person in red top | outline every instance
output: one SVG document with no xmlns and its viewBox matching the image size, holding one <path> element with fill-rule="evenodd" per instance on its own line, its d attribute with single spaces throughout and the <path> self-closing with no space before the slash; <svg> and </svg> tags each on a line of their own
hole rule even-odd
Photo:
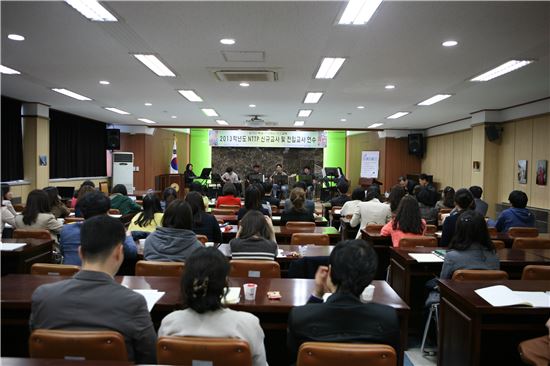
<svg viewBox="0 0 550 366">
<path fill-rule="evenodd" d="M 407 237 L 422 236 L 426 227 L 426 222 L 421 217 L 420 209 L 417 201 L 415 197 L 411 195 L 406 195 L 401 200 L 397 209 L 396 216 L 385 225 L 381 230 L 381 236 L 391 236 L 393 247 L 399 247 L 399 241 L 403 238 Z"/>
<path fill-rule="evenodd" d="M 222 205 L 236 205 L 240 206 L 241 205 L 241 201 L 240 197 L 236 197 L 237 193 L 236 186 L 232 183 L 225 183 L 222 190 L 223 196 L 218 196 L 216 204 L 216 208 L 219 208 L 221 204 Z"/>
</svg>

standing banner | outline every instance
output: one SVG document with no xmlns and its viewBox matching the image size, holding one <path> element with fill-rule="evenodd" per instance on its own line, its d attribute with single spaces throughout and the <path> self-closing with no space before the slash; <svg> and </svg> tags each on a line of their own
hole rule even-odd
<svg viewBox="0 0 550 366">
<path fill-rule="evenodd" d="M 380 151 L 362 151 L 361 162 L 361 173 L 360 177 L 367 178 L 378 178 L 379 162 L 379 157 Z"/>
<path fill-rule="evenodd" d="M 174 134 L 174 139 L 172 155 L 170 163 L 170 174 L 177 174 L 179 173 L 178 169 L 177 154 L 177 150 L 176 137 Z"/>
<path fill-rule="evenodd" d="M 209 145 L 216 147 L 269 147 L 292 148 L 325 148 L 327 145 L 327 136 L 326 131 L 263 131 L 241 130 L 209 130 Z"/>
</svg>

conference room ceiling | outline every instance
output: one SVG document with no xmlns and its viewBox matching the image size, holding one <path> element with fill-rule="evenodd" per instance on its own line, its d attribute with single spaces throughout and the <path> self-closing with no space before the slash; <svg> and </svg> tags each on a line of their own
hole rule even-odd
<svg viewBox="0 0 550 366">
<path fill-rule="evenodd" d="M 471 112 L 486 109 L 500 109 L 550 96 L 550 2 L 411 2 L 384 1 L 366 26 L 345 26 L 336 24 L 347 2 L 337 1 L 184 2 L 180 1 L 101 2 L 118 18 L 118 22 L 91 22 L 64 2 L 3 2 L 1 6 L 2 65 L 18 70 L 22 75 L 2 75 L 2 95 L 49 105 L 53 108 L 110 123 L 144 125 L 138 118 L 156 121 L 158 126 L 217 126 L 216 119 L 226 120 L 230 126 L 243 126 L 248 114 L 260 114 L 265 121 L 277 123 L 277 127 L 292 127 L 295 120 L 304 120 L 306 128 L 365 128 L 375 123 L 383 123 L 382 129 L 421 129 L 469 117 Z M 249 87 L 241 87 L 238 82 L 218 81 L 211 70 L 235 68 L 276 70 L 279 80 L 251 83 Z M 511 59 L 537 60 L 526 67 L 487 82 L 472 82 L 468 80 Z M 132 53 L 155 53 L 177 76 L 160 78 L 134 58 Z M 316 80 L 314 76 L 323 57 L 347 57 L 341 71 L 331 80 Z M 227 62 L 221 51 L 260 51 L 266 60 L 252 62 Z M 88 97 L 93 101 L 79 101 L 53 92 L 50 88 L 65 88 Z M 436 94 L 454 94 L 451 98 L 430 106 L 422 107 L 416 104 Z M 201 103 L 190 103 L 178 93 L 177 89 L 192 89 L 205 100 Z M 302 104 L 306 91 L 323 91 L 319 104 Z M 206 117 L 200 108 L 215 108 L 220 117 Z M 106 111 L 103 107 L 116 107 L 132 114 L 125 116 Z M 309 118 L 297 118 L 298 109 L 314 109 Z M 391 120 L 385 118 L 399 111 L 412 112 L 402 118 Z M 7 34 L 22 34 L 26 39 L 21 42 L 9 40 Z M 458 41 L 457 47 L 443 47 L 442 42 L 450 39 Z M 236 45 L 224 45 L 219 42 L 223 38 L 235 38 Z M 396 85 L 395 90 L 384 89 L 387 84 Z M 108 80 L 111 85 L 100 85 L 99 80 Z"/>
</svg>

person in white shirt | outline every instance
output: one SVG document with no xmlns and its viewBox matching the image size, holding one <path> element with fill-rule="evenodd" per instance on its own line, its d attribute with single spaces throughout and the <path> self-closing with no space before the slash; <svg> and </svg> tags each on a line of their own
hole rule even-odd
<svg viewBox="0 0 550 366">
<path fill-rule="evenodd" d="M 359 204 L 365 200 L 365 191 L 363 187 L 358 187 L 353 190 L 351 197 L 351 200 L 344 203 L 340 213 L 341 217 L 345 217 L 349 215 L 353 215 L 355 212 Z"/>
<path fill-rule="evenodd" d="M 239 179 L 238 175 L 234 172 L 232 167 L 228 167 L 226 170 L 226 171 L 221 177 L 222 180 L 227 183 L 228 182 L 235 184 L 239 183 Z"/>
<path fill-rule="evenodd" d="M 355 227 L 360 223 L 360 229 L 365 229 L 368 224 L 376 224 L 383 225 L 391 219 L 391 210 L 389 205 L 383 203 L 379 201 L 380 193 L 380 188 L 376 185 L 372 185 L 367 190 L 366 202 L 363 202 L 358 205 L 350 221 L 350 226 Z M 357 234 L 356 238 L 361 238 L 361 230 L 359 230 Z"/>
<path fill-rule="evenodd" d="M 203 247 L 194 251 L 186 261 L 186 266 L 181 283 L 182 296 L 185 300 L 187 308 L 185 310 L 175 311 L 166 316 L 162 321 L 158 333 L 159 337 L 166 336 L 188 336 L 205 337 L 238 338 L 248 342 L 252 356 L 252 366 L 267 366 L 264 342 L 264 334 L 257 317 L 247 312 L 235 311 L 222 306 L 222 299 L 224 295 L 230 268 L 227 258 L 217 249 L 213 247 Z"/>
<path fill-rule="evenodd" d="M 11 200 L 13 196 L 10 190 L 10 186 L 6 183 L 2 183 L 1 185 L 2 197 L 2 206 L 5 206 L 6 208 L 14 217 L 18 215 L 14 208 L 12 204 Z"/>
</svg>

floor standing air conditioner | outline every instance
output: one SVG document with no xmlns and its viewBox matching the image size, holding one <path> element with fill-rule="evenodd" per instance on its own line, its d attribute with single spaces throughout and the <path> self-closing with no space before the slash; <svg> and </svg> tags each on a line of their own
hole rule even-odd
<svg viewBox="0 0 550 366">
<path fill-rule="evenodd" d="M 122 184 L 125 185 L 128 192 L 128 194 L 133 194 L 134 189 L 133 185 L 134 159 L 134 154 L 130 152 L 113 152 L 112 157 L 113 166 L 112 169 L 112 185 L 113 187 L 118 184 Z"/>
</svg>

